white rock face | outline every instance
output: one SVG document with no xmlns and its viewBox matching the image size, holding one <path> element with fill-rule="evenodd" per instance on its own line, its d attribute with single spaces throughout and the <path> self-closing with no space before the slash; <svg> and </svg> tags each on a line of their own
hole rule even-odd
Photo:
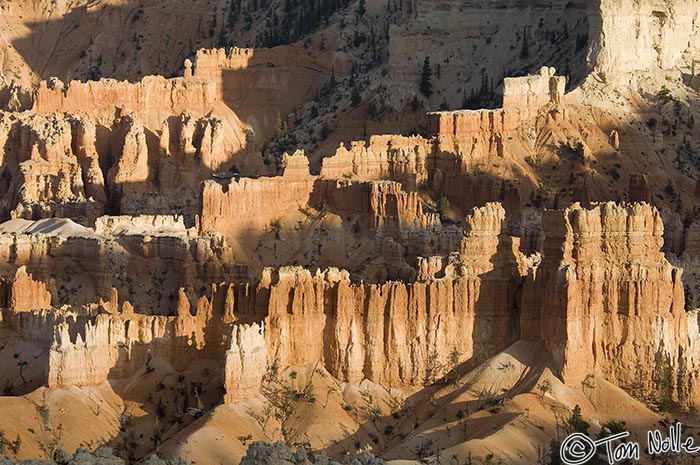
<svg viewBox="0 0 700 465">
<path fill-rule="evenodd" d="M 605 73 L 607 77 L 618 80 L 623 79 L 631 72 L 653 69 L 668 69 L 691 62 L 699 57 L 700 43 L 700 3 L 696 0 L 677 0 L 672 2 L 656 0 L 601 0 L 598 14 L 601 22 L 599 31 L 595 22 L 591 21 L 591 38 L 600 38 L 594 40 L 590 58 L 595 64 L 596 71 Z"/>
</svg>

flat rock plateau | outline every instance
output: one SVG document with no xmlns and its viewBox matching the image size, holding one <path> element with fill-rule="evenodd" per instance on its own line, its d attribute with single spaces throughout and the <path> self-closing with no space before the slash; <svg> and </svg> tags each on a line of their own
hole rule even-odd
<svg viewBox="0 0 700 465">
<path fill-rule="evenodd" d="M 560 443 L 574 431 L 598 438 L 624 430 L 643 447 L 637 463 L 700 463 L 698 454 L 648 455 L 647 432 L 682 422 L 684 436 L 700 436 L 700 2 L 693 0 L 0 0 L 0 463 L 197 465 L 348 464 L 560 464 Z M 602 451 L 588 463 L 608 463 Z"/>
</svg>

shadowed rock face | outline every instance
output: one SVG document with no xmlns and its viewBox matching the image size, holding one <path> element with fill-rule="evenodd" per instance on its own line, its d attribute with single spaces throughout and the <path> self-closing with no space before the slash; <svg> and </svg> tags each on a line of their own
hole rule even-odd
<svg viewBox="0 0 700 465">
<path fill-rule="evenodd" d="M 273 363 L 282 366 L 308 365 L 318 361 L 336 378 L 355 383 L 368 379 L 389 385 L 412 386 L 440 377 L 453 351 L 466 361 L 478 351 L 491 354 L 517 340 L 517 315 L 512 313 L 519 276 L 519 258 L 510 238 L 502 232 L 506 212 L 494 204 L 474 213 L 462 245 L 464 257 L 435 272 L 444 278 L 412 283 L 398 282 L 372 285 L 352 282 L 346 272 L 331 270 L 314 275 L 300 268 L 267 269 L 255 287 L 248 284 L 214 285 L 209 292 L 212 297 L 200 296 L 192 307 L 183 289 L 179 290 L 176 316 L 150 316 L 135 312 L 129 300 L 121 302 L 115 289 L 108 300 L 99 304 L 103 314 L 67 313 L 57 320 L 50 314 L 35 312 L 24 315 L 26 308 L 36 308 L 36 294 L 43 296 L 47 291 L 20 270 L 12 286 L 11 307 L 15 313 L 10 319 L 21 333 L 48 333 L 55 324 L 55 336 L 40 342 L 49 349 L 48 386 L 59 387 L 87 384 L 96 385 L 113 378 L 128 378 L 139 370 L 152 349 L 181 370 L 196 358 L 213 358 L 226 366 L 227 399 L 244 399 L 260 386 L 260 373 Z M 252 321 L 254 326 L 238 326 Z"/>
<path fill-rule="evenodd" d="M 576 385 L 597 373 L 622 386 L 636 386 L 637 395 L 652 397 L 664 380 L 657 377 L 667 365 L 676 378 L 695 379 L 695 332 L 685 314 L 681 271 L 669 264 L 660 251 L 663 229 L 659 213 L 644 203 L 624 208 L 610 203 L 587 210 L 577 206 L 562 212 L 549 212 L 543 217 L 544 261 L 529 272 L 512 238 L 504 234 L 505 211 L 495 203 L 474 211 L 467 219 L 465 236 L 458 255 L 433 274 L 444 276 L 411 283 L 359 284 L 351 282 L 347 273 L 331 270 L 314 275 L 303 269 L 266 270 L 257 285 L 228 285 L 212 287 L 211 298 L 201 297 L 197 302 L 196 316 L 192 316 L 186 293 L 180 292 L 177 318 L 133 316 L 126 303 L 120 315 L 99 317 L 80 331 L 76 341 L 69 324 L 62 324 L 53 342 L 49 369 L 50 385 L 97 384 L 111 376 L 127 376 L 139 367 L 146 354 L 138 351 L 128 357 L 129 365 L 114 367 L 119 352 L 113 340 L 134 348 L 146 344 L 165 344 L 169 349 L 158 350 L 174 364 L 183 367 L 189 350 L 223 361 L 222 345 L 227 331 L 233 331 L 225 357 L 227 400 L 243 400 L 260 388 L 260 371 L 271 365 L 304 367 L 318 361 L 336 378 L 353 383 L 366 379 L 392 386 L 410 386 L 425 383 L 431 366 L 446 367 L 452 351 L 466 362 L 479 352 L 494 353 L 519 339 L 543 340 L 566 383 Z M 673 385 L 675 400 L 689 406 L 696 406 L 693 383 Z M 25 292 L 14 297 L 17 308 L 31 305 L 33 295 Z M 646 370 L 632 373 L 625 368 L 636 359 Z M 92 375 L 82 367 L 101 367 Z M 530 275 L 516 294 L 525 272 Z M 431 376 L 438 377 L 445 373 L 437 370 Z M 73 378 L 87 376 L 82 382 Z"/>
</svg>

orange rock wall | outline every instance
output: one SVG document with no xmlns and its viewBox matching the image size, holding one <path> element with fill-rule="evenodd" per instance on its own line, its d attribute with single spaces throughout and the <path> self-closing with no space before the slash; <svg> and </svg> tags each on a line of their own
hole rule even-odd
<svg viewBox="0 0 700 465">
<path fill-rule="evenodd" d="M 45 114 L 57 112 L 66 113 L 87 112 L 93 114 L 113 112 L 115 108 L 125 107 L 140 114 L 159 113 L 166 115 L 189 112 L 203 115 L 211 110 L 219 95 L 216 82 L 204 79 L 187 79 L 181 78 L 169 79 L 159 76 L 146 76 L 142 81 L 133 83 L 108 79 L 84 82 L 72 81 L 66 85 L 57 80 L 41 82 L 35 96 L 33 111 Z"/>
<path fill-rule="evenodd" d="M 538 75 L 513 78 L 505 78 L 503 86 L 503 108 L 520 108 L 528 110 L 536 110 L 550 103 L 559 104 L 563 101 L 565 93 L 566 83 L 566 77 L 562 76 L 555 76 L 555 69 L 543 67 Z"/>
<path fill-rule="evenodd" d="M 542 340 L 559 365 L 564 382 L 577 386 L 593 373 L 601 374 L 610 381 L 652 401 L 658 401 L 662 383 L 672 383 L 674 398 L 685 405 L 699 405 L 697 368 L 698 354 L 691 351 L 691 340 L 697 336 L 689 336 L 689 323 L 684 308 L 682 271 L 669 263 L 661 252 L 663 224 L 657 209 L 645 204 L 622 206 L 607 202 L 588 210 L 576 205 L 564 211 L 546 212 L 543 218 L 544 240 L 543 261 L 530 275 L 525 285 L 522 308 L 522 338 L 530 340 Z"/>
<path fill-rule="evenodd" d="M 11 285 L 9 299 L 8 303 L 11 311 L 17 313 L 47 309 L 51 308 L 51 295 L 46 288 L 45 283 L 33 279 L 31 275 L 27 274 L 25 267 L 20 267 L 17 272 Z"/>
<path fill-rule="evenodd" d="M 521 271 L 516 246 L 502 233 L 506 214 L 500 206 L 494 204 L 475 211 L 470 220 L 470 230 L 463 242 L 464 258 L 449 264 L 442 272 L 443 277 L 414 283 L 392 282 L 381 284 L 352 283 L 347 272 L 332 269 L 314 274 L 300 268 L 283 268 L 278 271 L 266 269 L 258 286 L 236 285 L 220 288 L 222 313 L 232 312 L 240 323 L 248 325 L 234 332 L 234 341 L 254 340 L 252 353 L 242 354 L 240 347 L 232 347 L 229 352 L 232 365 L 227 368 L 227 399 L 238 399 L 237 391 L 241 386 L 249 390 L 259 387 L 264 372 L 253 376 L 245 367 L 293 366 L 312 365 L 319 362 L 334 376 L 342 380 L 355 383 L 365 379 L 391 386 L 415 386 L 440 377 L 450 369 L 450 357 L 454 353 L 461 362 L 499 350 L 516 340 L 517 315 L 511 312 Z M 258 327 L 251 322 L 263 322 Z"/>
<path fill-rule="evenodd" d="M 306 206 L 314 187 L 314 178 L 310 177 L 306 180 L 288 180 L 277 178 L 263 178 L 255 179 L 247 178 L 233 179 L 226 185 L 213 181 L 205 181 L 203 189 L 200 222 L 200 232 L 219 231 L 228 239 L 235 239 L 260 233 L 269 227 L 271 223 L 281 218 L 291 210 L 297 210 Z"/>
<path fill-rule="evenodd" d="M 420 137 L 382 136 L 372 136 L 367 147 L 364 142 L 353 142 L 348 150 L 343 144 L 338 149 L 334 155 L 323 160 L 320 174 L 321 178 L 336 179 L 349 178 L 363 180 L 391 180 L 400 182 L 408 190 L 415 190 L 418 185 L 427 182 L 427 160 L 432 151 L 429 141 Z"/>
<path fill-rule="evenodd" d="M 398 240 L 403 232 L 413 227 L 425 229 L 433 227 L 437 228 L 440 224 L 438 215 L 424 213 L 421 202 L 416 192 L 406 192 L 399 183 L 390 181 L 370 182 L 344 181 L 336 180 L 332 181 L 318 180 L 310 203 L 319 209 L 325 204 L 331 211 L 344 214 L 358 214 L 361 218 L 364 229 L 374 234 L 378 232 Z"/>
<path fill-rule="evenodd" d="M 193 361 L 199 359 L 213 359 L 223 363 L 223 344 L 220 318 L 215 317 L 211 311 L 211 306 L 205 298 L 199 300 L 196 315 L 191 316 L 189 304 L 181 294 L 178 317 L 134 315 L 128 301 L 123 304 L 121 314 L 99 315 L 83 324 L 72 324 L 67 321 L 58 323 L 49 355 L 48 386 L 53 388 L 80 385 L 97 385 L 109 379 L 128 378 L 147 366 L 150 359 L 157 357 L 165 359 L 178 370 L 184 370 Z"/>
</svg>

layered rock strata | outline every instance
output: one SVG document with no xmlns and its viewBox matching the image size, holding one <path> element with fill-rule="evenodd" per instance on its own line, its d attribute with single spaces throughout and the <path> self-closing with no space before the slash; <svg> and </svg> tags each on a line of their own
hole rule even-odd
<svg viewBox="0 0 700 465">
<path fill-rule="evenodd" d="M 605 203 L 588 210 L 575 205 L 564 211 L 546 212 L 543 218 L 544 245 L 542 263 L 530 273 L 523 290 L 522 337 L 528 340 L 543 340 L 561 370 L 561 376 L 569 385 L 578 386 L 593 374 L 600 374 L 610 381 L 652 401 L 658 401 L 663 386 L 668 385 L 676 399 L 686 406 L 698 404 L 697 386 L 699 353 L 694 353 L 692 341 L 698 337 L 684 308 L 682 270 L 671 265 L 661 252 L 663 225 L 659 212 L 647 204 L 621 205 Z"/>
<path fill-rule="evenodd" d="M 346 272 L 333 269 L 313 274 L 301 268 L 283 268 L 278 271 L 266 270 L 257 288 L 234 286 L 226 294 L 226 307 L 232 309 L 242 325 L 234 330 L 227 356 L 230 363 L 226 370 L 227 399 L 234 400 L 259 387 L 263 376 L 250 374 L 263 367 L 312 365 L 319 363 L 338 379 L 355 383 L 365 379 L 392 386 L 420 385 L 438 378 L 451 368 L 451 356 L 465 362 L 478 354 L 489 354 L 506 346 L 517 338 L 518 322 L 515 297 L 522 266 L 516 244 L 504 233 L 505 213 L 501 206 L 493 204 L 473 212 L 469 219 L 469 229 L 463 240 L 461 257 L 439 263 L 432 273 L 425 273 L 426 280 L 412 283 L 392 282 L 381 284 L 353 283 Z M 244 341 L 250 342 L 250 347 L 244 348 Z"/>
<path fill-rule="evenodd" d="M 139 115 L 131 111 L 112 109 L 111 117 L 101 119 L 83 112 L 63 116 L 56 114 L 49 115 L 0 113 L 0 134 L 2 169 L 0 184 L 2 216 L 32 220 L 54 217 L 82 218 L 84 224 L 91 225 L 106 211 L 112 214 L 180 214 L 185 216 L 189 224 L 193 224 L 200 203 L 201 181 L 215 173 L 230 170 L 232 163 L 222 120 L 214 117 L 195 117 L 188 113 L 169 117 L 155 134 L 145 126 Z"/>
<path fill-rule="evenodd" d="M 83 111 L 89 111 L 96 115 L 113 112 L 115 108 L 126 107 L 141 114 L 160 113 L 164 117 L 189 111 L 203 115 L 210 111 L 219 96 L 216 82 L 206 79 L 169 79 L 159 76 L 149 76 L 136 83 L 122 82 L 110 79 L 84 82 L 72 81 L 66 84 L 57 79 L 41 82 L 35 96 L 33 111 L 44 114 L 59 112 L 75 113 Z"/>
<path fill-rule="evenodd" d="M 227 399 L 238 399 L 258 387 L 266 368 L 275 363 L 283 366 L 321 364 L 339 379 L 358 382 L 366 378 L 389 385 L 416 385 L 437 378 L 447 371 L 453 357 L 465 362 L 477 353 L 491 353 L 513 342 L 517 336 L 517 314 L 502 310 L 512 308 L 521 266 L 517 246 L 503 232 L 505 213 L 500 206 L 492 205 L 474 212 L 469 221 L 469 231 L 463 240 L 463 258 L 444 262 L 421 282 L 374 284 L 353 283 L 346 271 L 330 270 L 314 274 L 299 268 L 284 268 L 278 271 L 266 270 L 258 284 L 213 285 L 210 296 L 192 299 L 181 289 L 177 297 L 176 316 L 150 316 L 136 313 L 128 301 L 120 303 L 115 289 L 94 315 L 65 314 L 58 319 L 37 311 L 44 303 L 28 298 L 16 304 L 17 308 L 31 307 L 32 311 L 18 322 L 19 332 L 51 333 L 37 330 L 41 326 L 56 328 L 54 338 L 36 342 L 50 346 L 48 378 L 50 386 L 97 384 L 109 378 L 129 377 L 151 357 L 163 357 L 182 369 L 190 359 L 209 358 L 224 362 L 223 347 L 227 347 L 226 361 Z M 118 222 L 101 222 L 100 231 L 116 231 Z"/>
<path fill-rule="evenodd" d="M 109 379 L 128 378 L 147 366 L 152 358 L 159 357 L 168 361 L 177 370 L 184 370 L 196 359 L 212 359 L 223 363 L 222 339 L 219 318 L 211 313 L 211 307 L 205 297 L 198 301 L 196 314 L 192 315 L 187 297 L 181 289 L 178 304 L 178 313 L 176 317 L 136 315 L 128 301 L 122 303 L 120 314 L 101 314 L 81 325 L 77 324 L 71 325 L 68 320 L 56 324 L 54 337 L 49 353 L 48 387 L 97 385 Z"/>
<path fill-rule="evenodd" d="M 400 182 L 408 190 L 415 190 L 418 186 L 427 183 L 427 161 L 433 149 L 425 138 L 417 137 L 381 136 L 371 136 L 368 146 L 363 142 L 353 142 L 348 149 L 342 143 L 334 155 L 323 160 L 320 174 L 321 178 L 332 179 L 390 180 Z"/>
<path fill-rule="evenodd" d="M 440 227 L 439 215 L 424 213 L 422 205 L 417 193 L 404 191 L 399 183 L 388 181 L 359 182 L 347 181 L 317 181 L 310 203 L 319 208 L 324 204 L 333 211 L 342 214 L 353 214 L 359 216 L 361 227 L 373 235 L 379 233 L 401 242 L 402 234 L 413 227 L 424 229 L 435 229 Z"/>
<path fill-rule="evenodd" d="M 174 309 L 178 287 L 186 287 L 191 291 L 214 282 L 245 278 L 247 274 L 245 268 L 232 263 L 231 252 L 221 235 L 198 237 L 194 229 L 187 230 L 182 218 L 152 217 L 105 217 L 97 220 L 95 229 L 82 227 L 69 220 L 52 219 L 39 221 L 13 220 L 2 225 L 0 240 L 0 277 L 8 282 L 31 283 L 21 270 L 31 275 L 34 281 L 39 281 L 45 291 L 20 291 L 35 288 L 22 286 L 12 294 L 19 297 L 5 306 L 12 312 L 60 307 L 64 305 L 78 307 L 109 298 L 115 287 L 120 295 L 128 297 L 139 312 L 146 314 L 170 314 Z M 153 289 L 144 288 L 144 283 L 148 283 Z"/>
<path fill-rule="evenodd" d="M 592 45 L 591 53 L 596 69 L 609 77 L 623 82 L 629 80 L 630 74 L 636 71 L 659 70 L 670 69 L 693 58 L 697 59 L 700 51 L 700 31 L 697 26 L 697 17 L 700 10 L 696 1 L 690 0 L 683 0 L 671 2 L 657 2 L 650 0 L 601 0 L 597 5 L 601 22 L 591 29 Z"/>
</svg>

